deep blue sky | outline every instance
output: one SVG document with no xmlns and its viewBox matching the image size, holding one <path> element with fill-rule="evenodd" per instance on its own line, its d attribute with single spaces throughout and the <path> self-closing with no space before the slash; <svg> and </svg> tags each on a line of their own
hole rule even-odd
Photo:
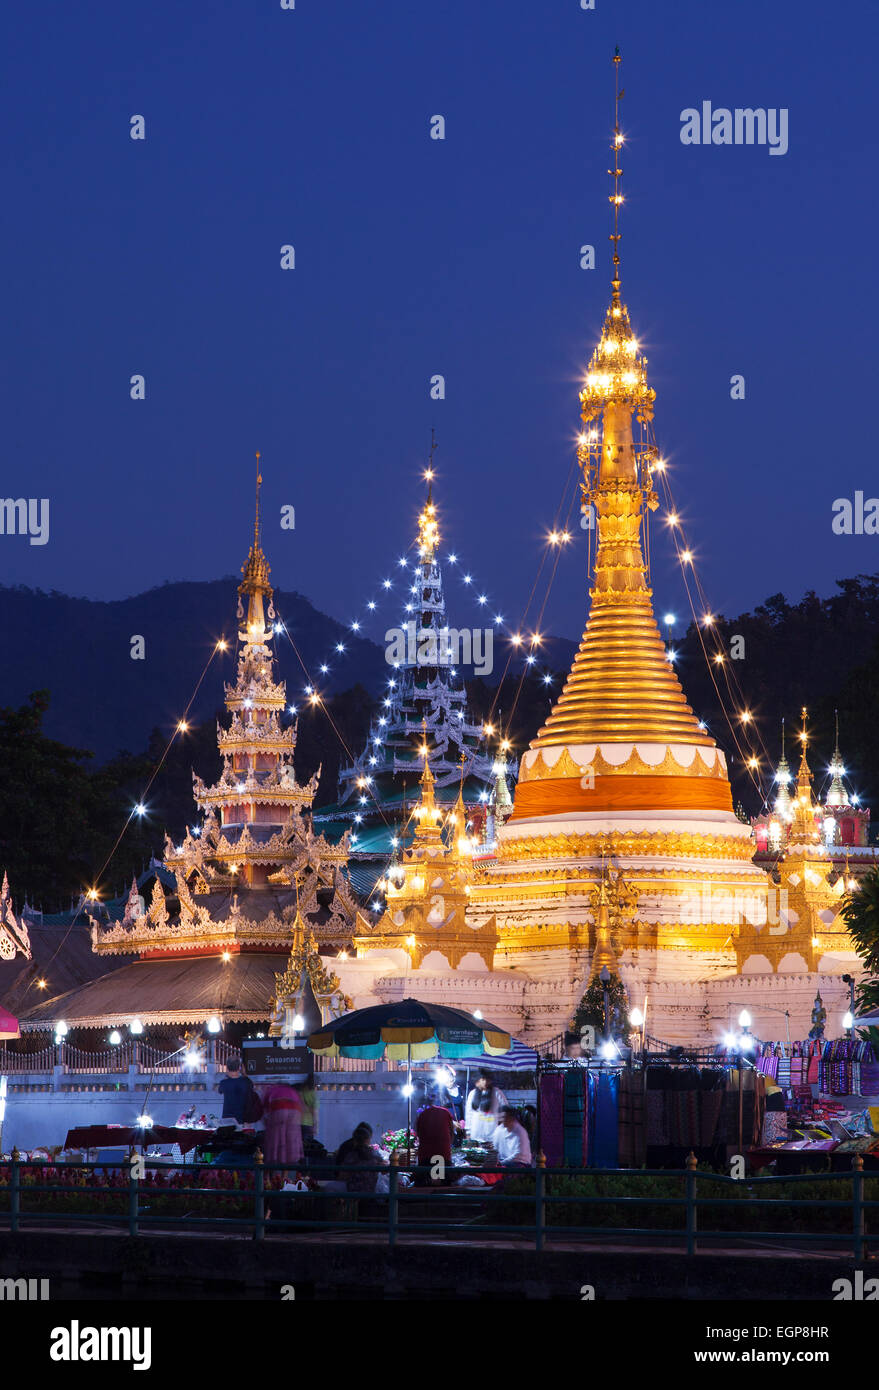
<svg viewBox="0 0 879 1390">
<path fill-rule="evenodd" d="M 574 0 L 302 0 L 288 13 L 276 1 L 63 5 L 54 1 L 7 13 L 3 38 L 3 494 L 51 498 L 51 542 L 43 548 L 0 537 L 0 579 L 101 598 L 123 597 L 167 579 L 216 577 L 243 563 L 251 520 L 253 450 L 264 452 L 267 551 L 277 580 L 344 621 L 357 613 L 409 539 L 432 424 L 440 437 L 438 496 L 445 532 L 497 609 L 512 619 L 524 601 L 566 477 L 578 421 L 576 389 L 609 299 L 608 170 L 613 46 L 622 48 L 624 152 L 623 289 L 658 395 L 656 424 L 713 608 L 733 613 L 773 592 L 831 591 L 835 578 L 877 568 L 878 539 L 833 536 L 832 499 L 879 488 L 868 423 L 874 388 L 877 7 L 869 0 L 836 9 L 815 0 L 722 4 L 696 0 L 598 0 L 594 14 Z M 716 106 L 789 107 L 790 149 L 683 147 L 679 112 L 706 99 Z M 560 567 L 544 627 L 577 635 L 585 609 L 582 532 Z M 683 608 L 674 571 L 657 550 L 654 579 L 660 608 Z M 596 244 L 600 268 L 580 271 L 578 246 Z M 428 400 L 431 373 L 447 376 L 446 402 Z M 128 379 L 146 374 L 147 401 L 130 402 Z M 279 530 L 280 504 L 296 506 L 296 532 Z M 446 142 L 427 138 L 433 113 L 447 117 Z M 147 141 L 129 140 L 131 114 L 146 116 Z M 296 245 L 297 270 L 281 272 L 279 247 Z M 730 401 L 729 377 L 745 374 L 747 400 Z M 469 614 L 452 581 L 454 618 Z"/>
</svg>

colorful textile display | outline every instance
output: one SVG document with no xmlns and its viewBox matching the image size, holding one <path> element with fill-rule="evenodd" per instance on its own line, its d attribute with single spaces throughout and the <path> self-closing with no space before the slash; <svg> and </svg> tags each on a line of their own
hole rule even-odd
<svg viewBox="0 0 879 1390">
<path fill-rule="evenodd" d="M 620 1074 L 618 1135 L 619 1151 L 618 1161 L 621 1167 L 640 1167 L 646 1164 L 646 1098 L 643 1073 L 625 1071 Z"/>
<path fill-rule="evenodd" d="M 548 1167 L 562 1166 L 564 1153 L 563 1120 L 563 1076 L 558 1073 L 548 1073 L 541 1078 L 539 1100 L 540 1134 L 540 1145 L 545 1155 Z"/>
<path fill-rule="evenodd" d="M 618 1136 L 620 1075 L 617 1071 L 602 1070 L 597 1073 L 591 1070 L 588 1074 L 589 1112 L 588 1129 L 588 1164 L 600 1168 L 616 1168 L 619 1162 Z"/>
<path fill-rule="evenodd" d="M 563 1164 L 580 1167 L 587 1162 L 589 1119 L 589 1098 L 588 1087 L 592 1075 L 587 1068 L 573 1067 L 563 1072 Z"/>
</svg>

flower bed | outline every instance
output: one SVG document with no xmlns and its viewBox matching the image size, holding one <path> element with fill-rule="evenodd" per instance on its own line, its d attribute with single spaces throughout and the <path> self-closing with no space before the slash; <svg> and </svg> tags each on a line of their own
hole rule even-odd
<svg viewBox="0 0 879 1390">
<path fill-rule="evenodd" d="M 756 1187 L 749 1182 L 719 1182 L 710 1170 L 700 1169 L 697 1189 L 699 1226 L 706 1230 L 753 1232 L 777 1230 L 848 1235 L 852 1230 L 851 1184 L 844 1181 L 829 1181 L 816 1177 L 814 1182 L 776 1182 Z M 593 1197 L 616 1198 L 632 1197 L 665 1199 L 686 1197 L 685 1177 L 679 1175 L 649 1176 L 622 1173 L 602 1176 L 585 1173 L 546 1176 L 546 1195 L 582 1200 L 546 1203 L 545 1218 L 547 1225 L 647 1229 L 681 1231 L 687 1226 L 685 1206 L 618 1205 L 612 1202 L 592 1206 L 582 1199 Z M 531 1203 L 505 1202 L 505 1195 L 533 1196 L 535 1189 L 534 1173 L 525 1173 L 506 1178 L 503 1189 L 493 1200 L 491 1219 L 506 1225 L 533 1225 L 535 1209 Z M 864 1185 L 864 1201 L 879 1200 L 879 1178 L 868 1178 Z M 797 1201 L 816 1201 L 825 1205 L 802 1209 L 790 1205 Z M 733 1200 L 736 1206 L 713 1206 L 711 1197 Z M 867 1229 L 876 1229 L 876 1213 L 867 1211 Z M 757 1199 L 772 1199 L 773 1206 L 755 1205 Z M 845 1201 L 844 1207 L 828 1207 L 826 1202 Z"/>
<path fill-rule="evenodd" d="M 139 1209 L 149 1215 L 253 1216 L 254 1173 L 252 1169 L 223 1169 L 194 1165 L 190 1168 L 168 1171 L 148 1169 L 138 1186 Z M 31 1164 L 20 1167 L 20 1212 L 25 1216 L 29 1213 L 92 1214 L 96 1217 L 122 1215 L 128 1213 L 129 1173 L 122 1169 L 89 1169 L 63 1165 Z M 0 1169 L 0 1212 L 10 1212 L 9 1171 Z M 284 1173 L 265 1173 L 264 1189 L 267 1193 L 279 1190 L 285 1181 Z M 55 1185 L 71 1186 L 76 1191 L 56 1192 L 46 1190 Z M 194 1193 L 179 1189 L 199 1189 Z"/>
</svg>

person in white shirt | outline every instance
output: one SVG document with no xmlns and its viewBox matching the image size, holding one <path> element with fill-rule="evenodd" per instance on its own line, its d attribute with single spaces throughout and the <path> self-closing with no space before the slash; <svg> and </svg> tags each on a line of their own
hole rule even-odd
<svg viewBox="0 0 879 1390">
<path fill-rule="evenodd" d="M 501 1108 L 507 1103 L 504 1093 L 493 1083 L 491 1073 L 487 1070 L 481 1069 L 476 1083 L 467 1098 L 465 1110 L 465 1125 L 468 1136 L 473 1139 L 485 1142 L 490 1141 L 498 1125 Z"/>
<path fill-rule="evenodd" d="M 530 1167 L 532 1162 L 531 1147 L 527 1132 L 517 1118 L 515 1109 L 505 1105 L 501 1110 L 498 1125 L 492 1137 L 492 1143 L 497 1153 L 499 1166 L 506 1168 Z"/>
</svg>

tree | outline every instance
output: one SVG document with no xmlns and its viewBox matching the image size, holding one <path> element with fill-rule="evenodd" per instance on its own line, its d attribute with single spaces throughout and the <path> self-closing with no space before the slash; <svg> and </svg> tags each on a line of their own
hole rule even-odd
<svg viewBox="0 0 879 1390">
<path fill-rule="evenodd" d="M 848 894 L 841 909 L 841 913 L 864 967 L 867 976 L 858 989 L 858 1004 L 861 1009 L 872 1011 L 879 1008 L 879 870 L 873 869 L 861 879 L 856 890 Z"/>
<path fill-rule="evenodd" d="M 110 765 L 95 772 L 89 769 L 90 751 L 67 746 L 46 736 L 42 726 L 49 703 L 49 692 L 42 690 L 33 693 L 21 708 L 0 707 L 0 872 L 7 870 L 11 888 L 19 904 L 26 895 L 33 905 L 51 910 L 62 907 L 92 884 L 94 875 L 106 861 L 131 810 L 132 798 L 125 787 L 134 774 L 142 786 L 144 761 L 124 755 Z M 113 861 L 113 872 L 122 883 L 154 851 L 152 842 L 138 824 L 131 825 Z"/>
<path fill-rule="evenodd" d="M 628 998 L 624 985 L 617 974 L 611 973 L 607 983 L 608 1005 L 608 1029 L 605 1031 L 604 986 L 599 976 L 595 974 L 583 995 L 572 1020 L 572 1031 L 579 1033 L 587 1026 L 594 1028 L 596 1037 L 619 1038 L 627 1032 Z"/>
</svg>

